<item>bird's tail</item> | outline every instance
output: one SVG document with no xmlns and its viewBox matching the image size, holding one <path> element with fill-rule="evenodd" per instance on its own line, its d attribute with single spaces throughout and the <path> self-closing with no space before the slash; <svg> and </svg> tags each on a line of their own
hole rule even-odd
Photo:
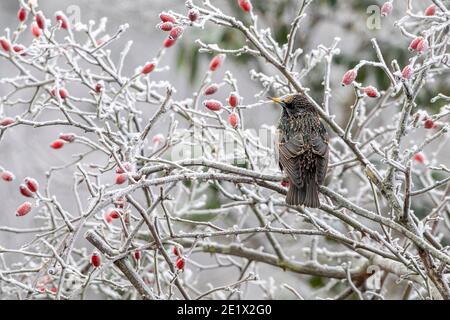
<svg viewBox="0 0 450 320">
<path fill-rule="evenodd" d="M 286 197 L 286 203 L 289 205 L 303 205 L 310 208 L 319 208 L 320 204 L 318 192 L 318 184 L 312 179 L 308 180 L 310 181 L 305 181 L 304 185 L 300 187 L 296 186 L 295 184 L 291 184 Z"/>
</svg>

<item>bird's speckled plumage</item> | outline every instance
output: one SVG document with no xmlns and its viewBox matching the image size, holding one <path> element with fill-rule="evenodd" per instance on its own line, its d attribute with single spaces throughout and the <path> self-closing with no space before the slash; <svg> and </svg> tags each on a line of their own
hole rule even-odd
<svg viewBox="0 0 450 320">
<path fill-rule="evenodd" d="M 319 195 L 319 186 L 323 184 L 326 174 L 328 163 L 329 150 L 328 143 L 328 134 L 312 104 L 302 94 L 295 94 L 283 98 L 279 101 L 283 106 L 282 114 L 278 125 L 279 135 L 279 142 L 278 146 L 280 166 L 288 176 L 289 182 L 289 189 L 286 199 L 286 203 L 292 205 L 302 205 L 309 207 L 316 208 L 320 206 Z"/>
</svg>

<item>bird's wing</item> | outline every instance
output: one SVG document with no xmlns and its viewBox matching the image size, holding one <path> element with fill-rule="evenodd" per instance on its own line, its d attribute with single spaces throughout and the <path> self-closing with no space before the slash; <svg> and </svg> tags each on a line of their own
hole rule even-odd
<svg viewBox="0 0 450 320">
<path fill-rule="evenodd" d="M 320 185 L 322 185 L 325 179 L 326 174 L 328 165 L 329 151 L 329 147 L 328 140 L 329 142 L 328 134 L 325 128 L 322 123 L 320 123 L 319 132 L 311 138 L 311 145 L 313 153 L 317 155 L 316 160 L 316 182 Z"/>
<path fill-rule="evenodd" d="M 302 177 L 298 156 L 302 155 L 305 151 L 305 146 L 303 136 L 302 134 L 298 134 L 290 138 L 288 142 L 279 145 L 279 161 L 282 167 L 286 172 L 289 177 L 292 181 L 292 183 L 298 186 L 302 186 L 303 182 Z"/>
</svg>

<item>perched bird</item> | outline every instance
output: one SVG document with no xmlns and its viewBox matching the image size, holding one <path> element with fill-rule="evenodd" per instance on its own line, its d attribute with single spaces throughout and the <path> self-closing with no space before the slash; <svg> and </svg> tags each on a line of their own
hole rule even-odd
<svg viewBox="0 0 450 320">
<path fill-rule="evenodd" d="M 284 171 L 288 178 L 289 182 L 289 189 L 286 198 L 286 203 L 290 205 L 304 205 L 305 207 L 316 208 L 320 206 L 319 195 L 319 186 L 323 184 L 327 171 L 329 152 L 329 140 L 327 131 L 321 121 L 317 112 L 311 102 L 302 94 L 295 94 L 277 98 L 269 98 L 273 101 L 281 105 L 283 109 L 278 125 L 278 146 L 279 166 Z"/>
</svg>

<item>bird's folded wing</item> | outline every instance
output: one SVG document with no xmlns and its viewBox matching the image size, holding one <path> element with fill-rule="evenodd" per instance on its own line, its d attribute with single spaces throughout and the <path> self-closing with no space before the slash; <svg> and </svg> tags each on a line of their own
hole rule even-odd
<svg viewBox="0 0 450 320">
<path fill-rule="evenodd" d="M 279 145 L 279 161 L 282 167 L 285 171 L 293 184 L 300 187 L 303 184 L 302 179 L 301 169 L 298 157 L 305 152 L 305 147 L 302 134 L 298 134 L 293 137 L 287 142 Z"/>
</svg>

